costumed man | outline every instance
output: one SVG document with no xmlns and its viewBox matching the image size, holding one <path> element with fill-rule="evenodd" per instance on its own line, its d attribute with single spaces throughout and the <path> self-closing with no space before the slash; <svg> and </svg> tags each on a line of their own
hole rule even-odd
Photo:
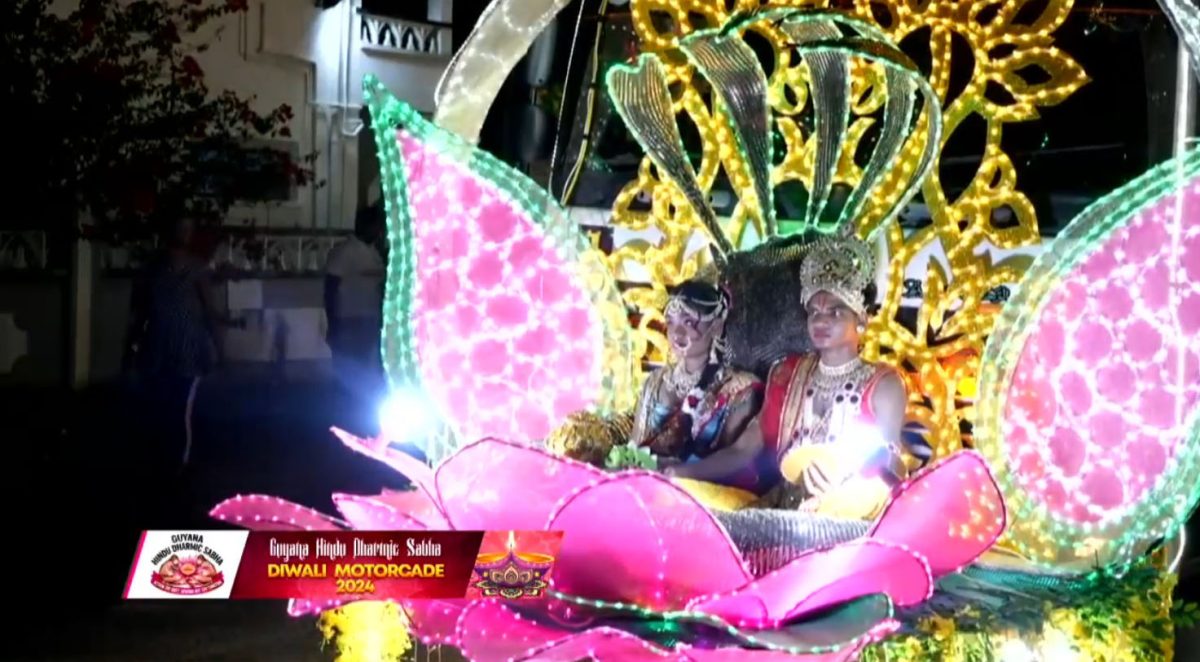
<svg viewBox="0 0 1200 662">
<path fill-rule="evenodd" d="M 906 472 L 900 440 L 907 402 L 906 386 L 899 373 L 887 365 L 867 363 L 860 356 L 860 341 L 867 324 L 875 262 L 871 246 L 848 234 L 814 241 L 801 264 L 801 296 L 814 353 L 786 357 L 773 367 L 767 379 L 764 407 L 753 430 L 765 448 L 776 455 L 785 482 L 773 497 L 778 508 L 798 505 L 800 509 L 843 518 L 874 519 Z"/>
<path fill-rule="evenodd" d="M 895 369 L 861 360 L 859 343 L 867 322 L 870 291 L 873 287 L 874 258 L 871 246 L 850 236 L 819 238 L 807 248 L 801 267 L 799 304 L 805 308 L 813 352 L 786 356 L 771 367 L 764 390 L 764 402 L 760 415 L 749 423 L 740 439 L 709 461 L 727 468 L 748 465 L 764 454 L 777 459 L 780 474 L 786 479 L 750 507 L 793 508 L 846 519 L 874 519 L 906 472 L 900 443 L 907 399 L 905 384 Z"/>
</svg>

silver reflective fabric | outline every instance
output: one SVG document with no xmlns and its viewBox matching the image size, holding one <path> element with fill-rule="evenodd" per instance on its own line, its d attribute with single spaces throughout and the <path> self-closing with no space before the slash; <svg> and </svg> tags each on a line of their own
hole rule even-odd
<svg viewBox="0 0 1200 662">
<path fill-rule="evenodd" d="M 861 537 L 869 531 L 870 523 L 853 520 L 841 520 L 783 509 L 747 509 L 739 511 L 715 513 L 716 518 L 727 530 L 736 546 L 747 560 L 754 575 L 762 576 L 784 565 L 810 550 L 826 548 Z"/>
<path fill-rule="evenodd" d="M 1191 69 L 1194 76 L 1200 77 L 1200 6 L 1193 0 L 1157 0 L 1169 18 L 1182 43 L 1187 50 L 1191 61 Z"/>
<path fill-rule="evenodd" d="M 693 166 L 686 155 L 673 108 L 665 70 L 660 60 L 655 55 L 643 55 L 634 67 L 615 66 L 607 75 L 607 85 L 613 104 L 638 142 L 643 147 L 663 176 L 676 184 L 699 216 L 723 256 L 733 251 L 697 181 Z"/>
<path fill-rule="evenodd" d="M 844 144 L 850 107 L 850 94 L 849 55 L 839 52 L 823 51 L 805 54 L 805 59 L 811 74 L 810 81 L 817 139 L 817 153 L 814 160 L 813 181 L 808 203 L 807 226 L 819 227 L 824 209 L 827 204 Z M 842 33 L 832 22 L 822 21 L 784 23 L 783 30 L 800 46 L 814 41 L 837 39 Z"/>
<path fill-rule="evenodd" d="M 752 48 L 737 35 L 730 36 L 702 31 L 684 40 L 679 47 L 711 83 L 730 119 L 731 127 L 744 155 L 754 186 L 765 230 L 770 237 L 776 235 L 772 176 L 772 143 L 767 88 L 767 78 Z"/>
<path fill-rule="evenodd" d="M 886 70 L 887 100 L 884 110 L 883 125 L 873 157 L 868 164 L 858 185 L 853 192 L 841 215 L 843 219 L 853 219 L 858 217 L 870 194 L 891 170 L 910 132 L 917 91 L 911 76 L 889 66 Z"/>
</svg>

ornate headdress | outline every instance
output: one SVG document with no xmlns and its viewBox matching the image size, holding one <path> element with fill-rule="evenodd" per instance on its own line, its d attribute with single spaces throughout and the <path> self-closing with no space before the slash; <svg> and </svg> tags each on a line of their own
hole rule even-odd
<svg viewBox="0 0 1200 662">
<path fill-rule="evenodd" d="M 711 296 L 699 296 L 694 292 L 685 291 L 677 287 L 672 289 L 664 313 L 669 316 L 678 312 L 681 307 L 685 307 L 697 314 L 701 322 L 706 324 L 723 319 L 727 316 L 730 308 L 730 295 L 725 289 L 714 287 Z M 696 310 L 696 305 L 709 309 L 707 312 Z"/>
<path fill-rule="evenodd" d="M 824 291 L 834 295 L 860 316 L 866 315 L 865 289 L 873 282 L 875 257 L 871 246 L 848 233 L 841 233 L 837 236 L 824 237 L 811 244 L 802 263 L 800 276 L 802 302 L 806 304 L 818 292 Z"/>
</svg>

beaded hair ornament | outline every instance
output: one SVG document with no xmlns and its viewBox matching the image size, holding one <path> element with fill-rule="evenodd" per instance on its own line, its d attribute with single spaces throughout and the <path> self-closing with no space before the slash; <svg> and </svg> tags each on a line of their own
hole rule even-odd
<svg viewBox="0 0 1200 662">
<path fill-rule="evenodd" d="M 805 305 L 819 292 L 824 291 L 834 295 L 860 316 L 866 316 L 865 290 L 872 283 L 875 266 L 875 257 L 871 246 L 847 232 L 841 232 L 834 236 L 821 237 L 810 245 L 801 265 L 801 300 Z"/>
<path fill-rule="evenodd" d="M 692 296 L 685 296 L 678 292 L 673 292 L 670 296 L 664 312 L 667 317 L 678 315 L 685 311 L 697 317 L 701 323 L 708 324 L 725 318 L 729 311 L 729 294 L 723 289 L 718 289 L 717 297 L 710 299 L 703 299 Z M 707 313 L 703 313 L 695 308 L 700 306 L 713 309 Z"/>
</svg>

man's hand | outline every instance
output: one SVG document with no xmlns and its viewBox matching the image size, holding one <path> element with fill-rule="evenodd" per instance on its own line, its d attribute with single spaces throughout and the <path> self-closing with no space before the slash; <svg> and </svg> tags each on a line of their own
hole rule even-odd
<svg viewBox="0 0 1200 662">
<path fill-rule="evenodd" d="M 836 470 L 836 465 L 832 468 L 824 466 L 821 461 L 814 461 L 805 471 L 806 487 L 815 495 L 820 495 L 830 491 L 843 484 L 850 477 Z"/>
<path fill-rule="evenodd" d="M 869 459 L 858 473 L 860 478 L 878 479 L 883 481 L 890 487 L 896 487 L 902 480 L 894 467 L 902 461 L 891 448 L 886 448 L 880 450 Z"/>
</svg>

